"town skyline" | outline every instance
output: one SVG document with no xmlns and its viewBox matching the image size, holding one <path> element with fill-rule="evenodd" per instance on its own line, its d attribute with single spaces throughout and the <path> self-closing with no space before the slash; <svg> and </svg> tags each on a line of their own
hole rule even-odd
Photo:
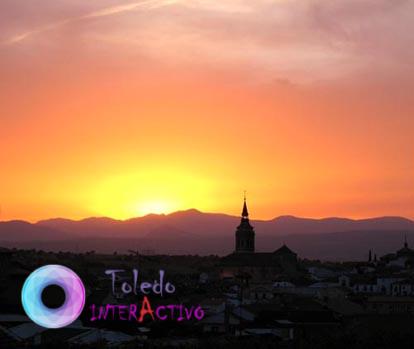
<svg viewBox="0 0 414 349">
<path fill-rule="evenodd" d="M 256 247 L 265 252 L 271 250 L 282 244 L 292 246 L 304 257 L 326 260 L 358 260 L 368 252 L 383 253 L 393 246 L 398 247 L 403 240 L 405 247 L 414 235 L 414 221 L 400 217 L 384 217 L 356 220 L 341 218 L 312 219 L 289 216 L 282 216 L 269 220 L 254 219 L 249 213 L 246 197 L 244 197 L 242 209 L 238 216 L 213 213 L 205 213 L 193 209 L 166 214 L 151 214 L 126 220 L 116 220 L 105 217 L 92 217 L 81 220 L 73 220 L 61 218 L 44 220 L 34 223 L 19 221 L 0 221 L 0 231 L 3 247 L 28 247 L 54 251 L 66 250 L 79 252 L 92 250 L 101 253 L 116 253 L 134 250 L 154 254 L 171 254 L 222 255 L 229 252 L 234 244 L 233 231 L 236 227 L 236 250 L 241 253 L 253 253 Z"/>
<path fill-rule="evenodd" d="M 203 348 L 366 349 L 412 348 L 414 309 L 414 181 L 413 141 L 414 119 L 414 0 L 98 0 L 0 0 L 0 348 L 83 348 Z"/>
</svg>

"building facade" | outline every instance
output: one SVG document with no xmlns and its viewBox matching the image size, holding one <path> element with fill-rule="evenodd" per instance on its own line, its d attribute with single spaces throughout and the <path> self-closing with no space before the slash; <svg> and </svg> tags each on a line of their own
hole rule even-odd
<svg viewBox="0 0 414 349">
<path fill-rule="evenodd" d="M 222 258 L 220 265 L 220 273 L 222 278 L 247 278 L 253 281 L 261 282 L 265 281 L 270 282 L 278 276 L 282 274 L 297 272 L 297 255 L 285 245 L 281 247 L 273 252 L 255 252 L 255 232 L 253 227 L 250 223 L 246 199 L 244 198 L 240 224 L 237 226 L 235 234 L 235 251 L 229 255 Z"/>
</svg>

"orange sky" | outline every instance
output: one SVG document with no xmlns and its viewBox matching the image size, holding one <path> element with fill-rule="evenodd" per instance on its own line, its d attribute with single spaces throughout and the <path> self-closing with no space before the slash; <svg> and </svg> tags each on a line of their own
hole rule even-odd
<svg viewBox="0 0 414 349">
<path fill-rule="evenodd" d="M 243 192 L 246 188 L 253 218 L 266 219 L 285 214 L 312 217 L 339 216 L 356 217 L 399 215 L 414 218 L 414 167 L 413 154 L 414 110 L 413 33 L 414 5 L 407 1 L 368 0 L 332 1 L 313 0 L 205 1 L 143 1 L 3 0 L 0 4 L 0 220 L 23 219 L 31 221 L 58 216 L 73 218 L 104 215 L 122 219 L 154 212 L 167 212 L 195 207 L 203 211 L 239 214 Z"/>
</svg>

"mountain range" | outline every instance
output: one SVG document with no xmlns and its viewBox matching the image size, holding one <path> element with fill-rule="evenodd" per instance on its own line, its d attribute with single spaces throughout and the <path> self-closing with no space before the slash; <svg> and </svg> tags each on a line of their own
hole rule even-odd
<svg viewBox="0 0 414 349">
<path fill-rule="evenodd" d="M 8 247 L 33 248 L 48 250 L 69 250 L 82 251 L 93 250 L 109 253 L 116 251 L 124 254 L 130 249 L 155 253 L 184 254 L 198 254 L 205 255 L 212 254 L 225 255 L 233 251 L 235 229 L 240 221 L 239 217 L 224 214 L 204 213 L 194 209 L 163 215 L 152 214 L 122 221 L 104 217 L 92 217 L 77 221 L 68 219 L 59 218 L 40 221 L 34 224 L 22 221 L 12 221 L 0 222 L 0 246 Z M 400 217 L 382 217 L 357 220 L 342 218 L 311 219 L 288 216 L 281 216 L 270 220 L 250 220 L 256 231 L 256 248 L 261 251 L 273 251 L 285 243 L 298 253 L 299 257 L 326 260 L 359 260 L 365 258 L 370 248 L 379 256 L 386 253 L 392 252 L 401 247 L 405 234 L 410 242 L 414 237 L 414 221 Z"/>
</svg>

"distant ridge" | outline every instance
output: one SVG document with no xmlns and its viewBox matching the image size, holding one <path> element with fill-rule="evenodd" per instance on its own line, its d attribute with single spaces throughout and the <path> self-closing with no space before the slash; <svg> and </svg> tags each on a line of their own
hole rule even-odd
<svg viewBox="0 0 414 349">
<path fill-rule="evenodd" d="M 64 231 L 52 228 L 53 227 L 35 225 L 24 221 L 16 220 L 11 221 L 0 222 L 0 241 L 20 242 L 36 240 L 59 240 L 73 238 L 73 235 Z"/>
<path fill-rule="evenodd" d="M 92 217 L 76 221 L 62 218 L 39 221 L 34 225 L 58 229 L 73 234 L 80 235 L 85 234 L 97 236 L 111 236 L 126 237 L 147 235 L 152 230 L 166 225 L 182 231 L 186 231 L 192 235 L 199 236 L 206 234 L 211 236 L 227 234 L 232 235 L 240 217 L 217 213 L 204 213 L 195 209 L 184 210 L 166 214 L 154 214 L 123 220 L 117 220 L 106 217 Z M 318 219 L 289 216 L 285 215 L 268 220 L 251 220 L 258 234 L 267 235 L 281 235 L 326 233 L 350 231 L 383 230 L 414 230 L 414 222 L 406 218 L 389 216 L 363 219 L 355 219 L 332 217 Z"/>
<path fill-rule="evenodd" d="M 167 214 L 154 214 L 123 220 L 117 220 L 106 217 L 91 217 L 80 220 L 57 218 L 40 221 L 34 224 L 22 221 L 0 222 L 0 245 L 8 247 L 20 246 L 59 250 L 71 250 L 75 244 L 81 250 L 95 250 L 109 252 L 116 250 L 125 251 L 132 248 L 154 249 L 160 253 L 210 254 L 225 254 L 233 251 L 234 231 L 240 220 L 240 217 L 217 213 L 204 213 L 195 209 L 191 209 Z M 303 257 L 330 259 L 356 258 L 370 248 L 377 248 L 379 253 L 390 251 L 391 248 L 400 246 L 405 233 L 414 240 L 414 221 L 401 217 L 382 217 L 363 219 L 353 219 L 333 217 L 320 219 L 302 218 L 291 216 L 281 216 L 268 220 L 250 220 L 256 231 L 257 249 L 262 250 L 273 250 L 285 241 Z"/>
</svg>

